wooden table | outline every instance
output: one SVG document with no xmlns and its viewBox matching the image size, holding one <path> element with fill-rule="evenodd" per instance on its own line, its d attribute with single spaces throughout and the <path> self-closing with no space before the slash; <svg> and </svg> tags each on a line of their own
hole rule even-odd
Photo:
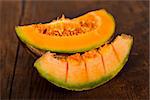
<svg viewBox="0 0 150 100">
<path fill-rule="evenodd" d="M 134 1 L 130 0 L 124 1 L 118 1 L 113 0 L 109 1 L 86 1 L 88 2 L 74 1 L 70 2 L 66 0 L 62 1 L 46 1 L 42 2 L 42 0 L 37 2 L 33 1 L 20 0 L 20 1 L 15 0 L 11 0 L 7 1 L 3 0 L 4 1 L 0 1 L 0 61 L 0 89 L 1 99 L 35 99 L 35 100 L 39 99 L 43 100 L 48 99 L 105 99 L 112 99 L 116 100 L 125 99 L 144 99 L 144 100 L 149 98 L 149 62 L 149 44 L 149 32 L 148 1 Z M 15 34 L 15 26 L 20 25 L 25 25 L 33 23 L 42 22 L 48 22 L 63 14 L 70 18 L 76 17 L 85 13 L 92 10 L 98 9 L 103 8 L 110 12 L 115 18 L 116 22 L 116 34 L 121 33 L 126 33 L 131 34 L 134 38 L 134 44 L 130 55 L 129 60 L 122 70 L 115 78 L 103 85 L 91 90 L 87 91 L 78 92 L 70 91 L 57 87 L 53 85 L 46 80 L 39 76 L 38 71 L 32 66 L 35 60 L 32 56 L 28 54 L 19 42 Z"/>
</svg>

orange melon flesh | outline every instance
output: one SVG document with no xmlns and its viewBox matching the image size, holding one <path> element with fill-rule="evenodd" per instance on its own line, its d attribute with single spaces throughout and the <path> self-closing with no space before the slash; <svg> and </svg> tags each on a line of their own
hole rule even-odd
<svg viewBox="0 0 150 100">
<path fill-rule="evenodd" d="M 75 54 L 67 57 L 65 61 L 67 61 L 65 62 L 61 62 L 60 63 L 61 59 L 57 60 L 50 55 L 49 52 L 47 55 L 47 53 L 37 60 L 34 65 L 42 76 L 51 82 L 60 87 L 66 88 L 66 89 L 79 91 L 91 89 L 96 87 L 105 83 L 111 79 L 119 73 L 119 72 L 125 64 L 128 58 L 128 56 L 130 52 L 133 41 L 133 38 L 130 36 L 122 34 L 121 36 L 117 36 L 117 37 L 111 44 L 107 44 L 97 50 L 93 50 L 86 52 L 85 53 L 81 55 L 79 54 Z M 66 62 L 68 63 L 68 69 L 66 66 Z M 45 73 L 47 74 L 42 74 Z"/>
<path fill-rule="evenodd" d="M 82 21 L 87 22 L 87 21 L 91 22 L 94 21 L 95 25 L 94 23 L 95 27 L 93 28 L 91 28 L 91 30 L 84 33 L 81 33 L 77 35 L 67 36 L 51 36 L 44 34 L 42 34 L 31 25 L 25 26 L 20 26 L 16 27 L 16 32 L 19 38 L 25 43 L 39 49 L 43 50 L 47 50 L 55 52 L 66 53 L 84 52 L 89 50 L 93 48 L 96 48 L 105 43 L 112 35 L 114 31 L 115 27 L 115 23 L 113 17 L 108 13 L 104 10 L 103 9 L 101 10 L 93 11 L 77 18 L 70 20 L 65 19 L 56 21 L 46 24 L 42 24 L 42 25 L 54 27 L 51 29 L 55 29 L 60 30 L 65 26 L 67 27 L 68 24 L 71 26 L 66 29 L 72 28 L 70 29 L 73 29 L 73 27 L 77 27 L 80 22 Z M 73 23 L 75 24 L 70 24 Z"/>
<path fill-rule="evenodd" d="M 76 55 L 69 56 L 67 60 L 68 62 L 68 72 L 67 83 L 71 85 L 81 85 L 89 81 L 86 80 L 88 80 L 87 77 L 87 72 L 85 64 L 80 55 L 81 54 L 74 54 Z"/>
<path fill-rule="evenodd" d="M 95 50 L 91 50 L 93 51 L 85 52 L 87 53 L 83 54 L 83 58 L 86 64 L 88 77 L 89 82 L 92 82 L 97 80 L 104 75 L 105 75 L 105 70 L 102 60 L 101 55 Z"/>
<path fill-rule="evenodd" d="M 120 60 L 120 61 L 124 61 L 123 60 L 126 56 L 128 54 L 126 54 L 128 51 L 129 46 L 130 48 L 130 44 L 132 44 L 133 40 L 131 36 L 128 36 L 124 34 L 120 35 L 122 36 L 119 36 L 111 43 L 117 53 L 117 55 Z"/>
<path fill-rule="evenodd" d="M 115 53 L 111 45 L 109 44 L 107 45 L 106 45 L 99 50 L 99 51 L 101 54 L 103 58 L 104 64 L 105 70 L 106 68 L 106 73 L 109 73 L 115 70 L 117 65 L 118 67 L 119 65 L 120 64 L 118 59 L 117 58 Z"/>
</svg>

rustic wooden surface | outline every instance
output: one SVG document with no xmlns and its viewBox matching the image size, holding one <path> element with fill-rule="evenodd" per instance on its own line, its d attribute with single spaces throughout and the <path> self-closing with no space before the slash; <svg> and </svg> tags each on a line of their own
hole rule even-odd
<svg viewBox="0 0 150 100">
<path fill-rule="evenodd" d="M 18 0 L 10 1 L 0 0 L 0 95 L 1 99 L 35 99 L 35 100 L 39 99 L 43 100 L 48 99 L 106 99 L 112 99 L 116 100 L 125 99 L 144 100 L 149 99 L 149 57 L 149 20 L 149 15 L 148 17 L 149 8 L 148 1 L 134 1 L 130 0 L 124 1 L 116 1 L 112 0 L 108 2 L 108 1 L 91 1 L 86 2 L 76 1 L 68 2 L 70 1 L 30 1 L 23 0 L 17 1 Z M 18 41 L 15 34 L 15 26 L 40 22 L 47 22 L 53 19 L 64 14 L 68 17 L 73 18 L 92 10 L 99 9 L 104 8 L 110 12 L 115 18 L 117 25 L 116 30 L 116 34 L 121 33 L 126 33 L 131 34 L 134 38 L 134 44 L 130 55 L 129 60 L 120 73 L 113 79 L 107 83 L 94 89 L 88 91 L 78 92 L 69 91 L 55 86 L 50 83 L 46 80 L 41 77 L 33 66 L 34 60 L 32 56 L 28 54 Z"/>
</svg>

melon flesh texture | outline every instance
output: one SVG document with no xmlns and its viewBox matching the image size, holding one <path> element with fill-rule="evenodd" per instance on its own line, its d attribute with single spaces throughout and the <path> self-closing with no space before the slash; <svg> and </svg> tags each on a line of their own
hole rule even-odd
<svg viewBox="0 0 150 100">
<path fill-rule="evenodd" d="M 128 49 L 130 46 L 131 43 L 132 45 L 132 41 L 130 40 L 132 40 L 131 37 L 126 36 L 128 35 L 122 34 L 122 36 L 118 36 L 114 41 L 113 43 L 112 41 L 112 44 L 117 53 L 118 57 L 120 60 L 120 61 L 124 61 L 123 60 L 126 56 L 126 54 L 128 51 L 127 47 Z M 128 39 L 129 37 L 130 39 Z M 122 42 L 122 40 L 123 40 L 123 41 Z"/>
<path fill-rule="evenodd" d="M 66 77 L 67 66 L 67 62 L 63 60 L 58 60 L 55 58 L 54 57 L 51 53 L 47 52 L 49 53 L 47 53 L 40 58 L 36 61 L 35 66 L 40 66 L 38 67 L 37 68 L 39 72 L 40 70 L 40 74 L 43 76 L 44 76 L 50 80 L 52 80 L 50 81 L 55 83 L 56 81 L 58 85 L 59 83 L 61 84 L 65 83 L 66 79 L 65 75 Z"/>
<path fill-rule="evenodd" d="M 42 76 L 57 86 L 65 88 L 69 90 L 74 90 L 79 91 L 91 89 L 96 87 L 105 83 L 111 79 L 119 73 L 119 72 L 125 64 L 128 58 L 131 48 L 133 42 L 133 38 L 132 37 L 128 35 L 122 34 L 121 36 L 117 36 L 117 37 L 111 44 L 107 44 L 97 50 L 93 50 L 86 52 L 83 55 L 77 54 L 66 57 L 68 58 L 63 62 L 59 62 L 62 60 L 53 57 L 52 55 L 51 57 L 51 53 L 47 53 L 37 60 L 34 65 Z"/>
<path fill-rule="evenodd" d="M 21 41 L 28 45 L 34 46 L 33 47 L 41 50 L 64 53 L 69 53 L 84 52 L 100 46 L 106 42 L 112 35 L 114 31 L 115 27 L 115 23 L 114 19 L 108 12 L 103 9 L 101 10 L 93 11 L 79 17 L 72 19 L 65 19 L 65 18 L 58 20 L 45 24 L 30 25 L 24 26 L 17 26 L 16 28 L 16 32 Z M 35 28 L 35 26 L 40 26 L 40 28 Z M 66 31 L 67 29 L 67 33 Z"/>
<path fill-rule="evenodd" d="M 99 76 L 104 76 L 105 74 L 105 70 L 101 56 L 98 52 L 95 51 L 97 50 L 94 50 L 87 52 L 84 54 L 83 53 L 83 58 L 85 62 L 87 70 L 88 78 L 89 82 L 91 82 L 95 81 L 99 79 Z"/>
<path fill-rule="evenodd" d="M 112 47 L 110 43 L 109 45 L 105 45 L 104 47 L 99 50 L 99 51 L 102 56 L 103 61 L 106 72 L 108 74 L 116 69 L 116 66 L 119 66 L 119 60 L 117 58 L 117 54 L 116 56 L 115 52 Z"/>
<path fill-rule="evenodd" d="M 80 85 L 81 87 L 81 85 L 86 83 L 87 82 L 88 82 L 87 72 L 85 64 L 80 55 L 81 54 L 76 54 L 74 55 L 73 55 L 69 57 L 68 56 L 67 62 L 68 60 L 68 73 L 67 80 L 67 84 L 71 84 L 68 86 L 72 86 L 77 87 Z"/>
</svg>

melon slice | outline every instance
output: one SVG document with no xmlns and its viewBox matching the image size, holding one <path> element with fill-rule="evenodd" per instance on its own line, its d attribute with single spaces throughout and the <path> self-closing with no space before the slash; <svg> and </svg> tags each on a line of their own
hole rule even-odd
<svg viewBox="0 0 150 100">
<path fill-rule="evenodd" d="M 84 52 L 89 50 L 93 48 L 96 48 L 100 46 L 106 42 L 108 40 L 109 40 L 113 33 L 115 28 L 115 23 L 114 19 L 109 13 L 102 9 L 102 10 L 93 11 L 79 17 L 72 19 L 68 19 L 63 17 L 60 19 L 53 21 L 49 23 L 43 24 L 36 24 L 24 26 L 17 26 L 16 28 L 16 32 L 21 41 L 28 45 L 34 46 L 33 47 L 41 50 L 64 53 L 69 53 Z"/>
<path fill-rule="evenodd" d="M 133 38 L 132 37 L 128 35 L 122 34 L 121 36 L 117 36 L 115 40 L 109 44 L 105 44 L 104 46 L 99 48 L 100 49 L 88 51 L 81 55 L 79 54 L 78 53 L 70 56 L 66 56 L 65 58 L 58 58 L 54 56 L 50 53 L 49 52 L 45 54 L 35 62 L 34 66 L 35 66 L 41 75 L 49 81 L 60 87 L 66 88 L 66 89 L 79 91 L 91 89 L 96 87 L 105 83 L 111 79 L 119 73 L 119 72 L 125 64 L 128 58 L 131 48 L 133 42 Z"/>
</svg>

